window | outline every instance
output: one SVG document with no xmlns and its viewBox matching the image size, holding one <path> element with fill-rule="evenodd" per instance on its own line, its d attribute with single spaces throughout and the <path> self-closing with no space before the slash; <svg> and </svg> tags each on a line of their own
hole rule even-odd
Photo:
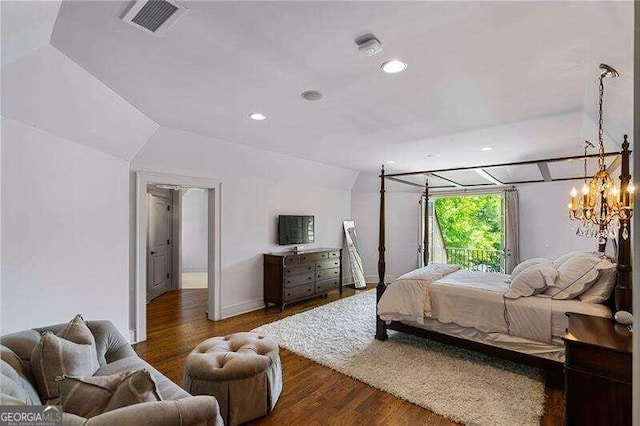
<svg viewBox="0 0 640 426">
<path fill-rule="evenodd" d="M 504 197 L 502 192 L 498 193 L 475 195 L 457 195 L 435 196 L 430 199 L 428 204 L 429 224 L 429 263 L 447 263 L 459 265 L 466 269 L 488 272 L 505 272 L 505 220 Z M 422 208 L 422 221 L 424 225 L 424 208 Z M 421 225 L 421 232 L 422 236 L 424 231 Z"/>
</svg>

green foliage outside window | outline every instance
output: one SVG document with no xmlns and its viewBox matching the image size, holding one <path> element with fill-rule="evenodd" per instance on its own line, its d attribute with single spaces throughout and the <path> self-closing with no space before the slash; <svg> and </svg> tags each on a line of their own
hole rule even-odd
<svg viewBox="0 0 640 426">
<path fill-rule="evenodd" d="M 469 269 L 478 269 L 488 271 L 501 271 L 502 229 L 503 225 L 502 210 L 502 197 L 498 195 L 488 195 L 486 196 L 474 196 L 439 198 L 434 199 L 435 211 L 442 234 L 445 247 L 447 251 L 448 262 L 458 264 Z"/>
</svg>

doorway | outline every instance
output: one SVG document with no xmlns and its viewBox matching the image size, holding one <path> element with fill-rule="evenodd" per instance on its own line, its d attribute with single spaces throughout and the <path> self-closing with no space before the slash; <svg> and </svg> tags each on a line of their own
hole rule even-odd
<svg viewBox="0 0 640 426">
<path fill-rule="evenodd" d="M 181 251 L 181 289 L 205 289 L 208 285 L 208 275 L 207 256 L 208 246 L 207 235 L 208 195 L 206 189 L 200 188 L 189 188 L 180 190 L 181 210 L 180 224 Z"/>
<path fill-rule="evenodd" d="M 208 296 L 206 315 L 211 320 L 219 320 L 221 316 L 221 258 L 220 254 L 221 240 L 221 183 L 215 180 L 145 172 L 138 172 L 136 187 L 136 246 L 135 285 L 134 328 L 133 332 L 135 342 L 146 341 L 147 331 L 147 303 L 169 291 L 183 288 L 184 284 L 183 270 L 186 262 L 190 262 L 185 272 L 197 272 L 198 276 L 195 283 L 190 283 L 186 286 L 197 286 L 205 290 Z M 183 239 L 184 231 L 197 238 L 199 245 L 193 246 L 191 240 L 187 241 L 192 254 L 198 253 L 193 262 L 183 257 Z M 182 207 L 187 208 L 189 226 L 183 226 Z M 194 215 L 198 217 L 198 224 L 192 224 Z"/>
</svg>

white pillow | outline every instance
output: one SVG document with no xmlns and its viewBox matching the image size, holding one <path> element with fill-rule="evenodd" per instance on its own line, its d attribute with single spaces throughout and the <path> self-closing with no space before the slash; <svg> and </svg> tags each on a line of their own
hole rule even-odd
<svg viewBox="0 0 640 426">
<path fill-rule="evenodd" d="M 582 302 L 593 303 L 602 303 L 609 299 L 613 290 L 615 287 L 617 275 L 617 265 L 610 262 L 604 261 L 596 266 L 599 270 L 600 274 L 596 282 L 587 290 L 578 297 Z"/>
<path fill-rule="evenodd" d="M 606 259 L 605 253 L 597 252 L 574 251 L 565 254 L 555 259 L 553 262 L 556 268 L 558 268 L 568 260 L 573 257 L 577 256 L 586 255 L 595 257 L 601 259 Z"/>
<path fill-rule="evenodd" d="M 599 277 L 599 271 L 596 267 L 602 260 L 590 253 L 580 253 L 566 259 L 557 267 L 558 271 L 558 276 L 555 281 L 554 285 L 546 289 L 544 293 L 550 296 L 554 299 L 572 299 L 578 296 L 591 287 Z"/>
<path fill-rule="evenodd" d="M 515 266 L 511 273 L 511 282 L 519 274 L 527 269 L 532 266 L 548 262 L 550 262 L 550 259 L 540 258 L 532 258 L 524 261 Z"/>
<path fill-rule="evenodd" d="M 541 293 L 550 285 L 553 285 L 559 273 L 550 260 L 546 260 L 546 262 L 537 264 L 529 267 L 515 276 L 512 280 L 510 288 L 503 296 L 510 299 L 515 299 Z"/>
</svg>

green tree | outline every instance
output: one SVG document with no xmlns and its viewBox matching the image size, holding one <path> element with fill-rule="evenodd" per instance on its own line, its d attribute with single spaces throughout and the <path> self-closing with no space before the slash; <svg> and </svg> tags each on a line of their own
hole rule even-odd
<svg viewBox="0 0 640 426">
<path fill-rule="evenodd" d="M 440 198 L 434 200 L 435 211 L 442 234 L 446 249 L 469 249 L 465 252 L 453 250 L 448 250 L 450 263 L 461 263 L 465 267 L 470 267 L 481 263 L 486 264 L 497 270 L 500 270 L 500 257 L 492 251 L 502 250 L 502 197 L 497 195 L 489 195 L 485 196 L 471 196 Z M 455 255 L 456 259 L 450 259 Z"/>
</svg>

